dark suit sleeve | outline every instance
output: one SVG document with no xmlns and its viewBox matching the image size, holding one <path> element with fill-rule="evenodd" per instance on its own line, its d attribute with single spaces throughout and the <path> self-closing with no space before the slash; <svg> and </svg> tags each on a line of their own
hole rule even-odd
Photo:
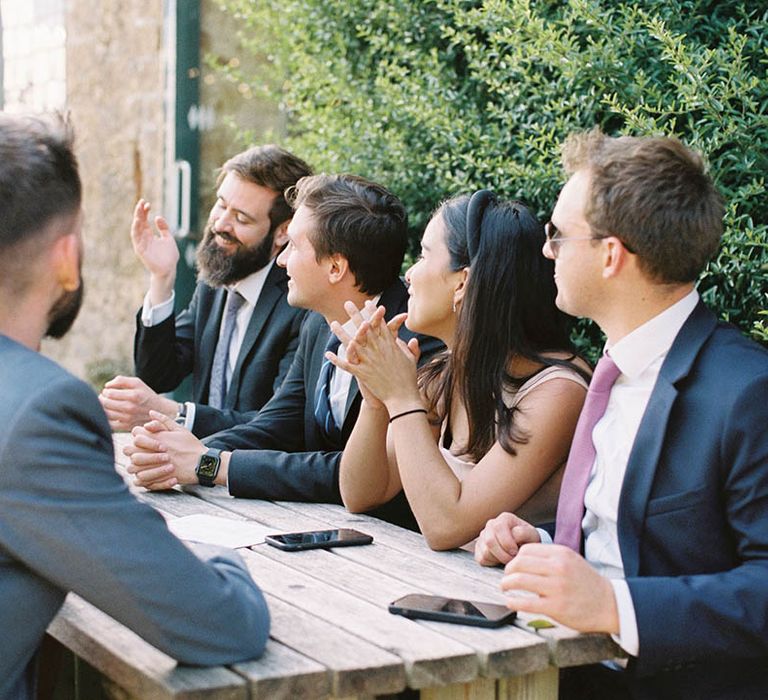
<svg viewBox="0 0 768 700">
<path fill-rule="evenodd" d="M 627 579 L 635 610 L 639 635 L 638 673 L 653 673 L 672 663 L 686 663 L 704 659 L 755 658 L 768 656 L 768 635 L 765 630 L 768 617 L 768 448 L 768 375 L 752 381 L 736 400 L 726 407 L 727 417 L 722 425 L 704 425 L 701 441 L 711 441 L 712 461 L 710 465 L 679 464 L 680 469 L 711 469 L 718 479 L 719 493 L 683 493 L 676 503 L 657 504 L 647 509 L 646 528 L 653 517 L 666 538 L 677 538 L 681 566 L 698 559 L 711 562 L 723 548 L 715 545 L 717 537 L 731 542 L 733 561 L 709 564 L 710 572 L 675 576 L 642 576 Z M 703 552 L 708 539 L 713 545 Z"/>
<path fill-rule="evenodd" d="M 134 358 L 136 375 L 155 391 L 160 393 L 174 390 L 186 376 L 192 373 L 194 362 L 194 344 L 196 311 L 199 300 L 200 285 L 198 285 L 189 306 L 175 317 L 171 316 L 155 326 L 149 327 L 144 326 L 141 320 L 141 308 L 137 314 L 137 327 L 134 342 Z"/>
<path fill-rule="evenodd" d="M 192 432 L 197 436 L 202 438 L 254 420 L 259 414 L 260 410 L 246 411 L 239 411 L 232 409 L 216 409 L 207 405 L 196 403 L 195 408 L 195 417 Z M 280 361 L 278 371 L 273 384 L 273 394 L 278 392 L 283 383 L 286 379 L 290 368 L 296 355 L 299 343 L 299 335 L 302 323 L 307 315 L 303 312 L 293 314 L 290 330 L 290 340 Z"/>
<path fill-rule="evenodd" d="M 28 399 L 0 441 L 0 511 L 2 515 L 0 550 L 62 591 L 73 591 L 119 621 L 163 651 L 184 663 L 216 666 L 261 655 L 268 635 L 269 617 L 264 598 L 234 552 L 210 547 L 204 563 L 168 531 L 162 517 L 132 496 L 114 468 L 110 428 L 94 394 L 85 384 L 68 376 L 59 379 Z"/>
<path fill-rule="evenodd" d="M 305 442 L 305 410 L 306 406 L 304 366 L 312 337 L 311 333 L 302 333 L 298 350 L 287 376 L 279 390 L 253 421 L 212 436 L 205 441 L 209 446 L 232 451 L 229 467 L 228 480 L 229 491 L 233 496 L 254 498 L 341 503 L 337 474 L 341 453 L 336 451 L 308 451 Z"/>
<path fill-rule="evenodd" d="M 213 435 L 204 440 L 207 445 L 227 450 L 244 449 L 254 450 L 273 449 L 292 451 L 304 449 L 304 410 L 305 406 L 304 365 L 307 349 L 307 337 L 302 337 L 291 367 L 279 390 L 267 403 L 253 420 Z"/>
<path fill-rule="evenodd" d="M 229 467 L 228 485 L 231 496 L 240 497 L 312 502 L 342 503 L 338 483 L 338 469 L 342 452 L 287 452 L 276 450 L 235 450 L 232 454 Z"/>
</svg>

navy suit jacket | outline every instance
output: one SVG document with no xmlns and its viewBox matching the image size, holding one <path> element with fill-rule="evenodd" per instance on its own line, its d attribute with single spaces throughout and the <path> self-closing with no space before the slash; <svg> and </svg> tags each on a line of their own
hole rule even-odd
<svg viewBox="0 0 768 700">
<path fill-rule="evenodd" d="M 259 656 L 268 637 L 269 617 L 264 599 L 235 551 L 209 547 L 194 547 L 206 564 L 171 534 L 160 514 L 134 498 L 115 469 L 111 431 L 97 397 L 89 387 L 46 358 L 0 334 L 0 391 L 5 399 L 0 405 L 0 574 L 0 626 L 4 647 L 0 659 L 0 698 L 26 700 L 34 697 L 35 655 L 46 629 L 71 590 L 179 661 L 197 665 L 217 665 Z"/>
<path fill-rule="evenodd" d="M 284 269 L 274 264 L 269 272 L 247 328 L 223 407 L 220 411 L 207 405 L 211 370 L 227 293 L 225 288 L 214 289 L 203 283 L 198 283 L 189 307 L 173 318 L 169 318 L 156 326 L 146 327 L 141 323 L 141 310 L 137 316 L 137 328 L 134 347 L 136 374 L 157 392 L 172 391 L 191 372 L 193 379 L 193 400 L 196 404 L 193 434 L 201 437 L 250 420 L 271 397 L 283 381 L 296 352 L 299 330 L 307 311 L 291 307 L 287 302 L 287 275 Z"/>
<path fill-rule="evenodd" d="M 338 479 L 338 470 L 342 451 L 354 426 L 361 402 L 360 392 L 354 379 L 348 396 L 347 409 L 340 442 L 331 442 L 320 430 L 314 417 L 314 394 L 331 330 L 324 318 L 316 313 L 310 313 L 301 331 L 298 351 L 286 379 L 276 394 L 252 421 L 209 437 L 205 442 L 210 446 L 233 451 L 229 465 L 228 486 L 232 496 L 266 499 L 341 503 Z M 379 303 L 385 307 L 387 319 L 407 309 L 407 290 L 399 279 L 383 292 Z M 403 495 L 373 514 L 410 527 L 416 526 Z M 422 358 L 426 359 L 444 346 L 433 338 L 419 337 Z M 406 340 L 415 336 L 402 325 L 399 335 Z"/>
<path fill-rule="evenodd" d="M 663 364 L 630 455 L 619 504 L 618 535 L 625 574 L 636 613 L 639 635 L 639 656 L 628 665 L 628 681 L 637 698 L 768 698 L 768 352 L 732 327 L 722 323 L 700 302 L 679 332 Z"/>
</svg>

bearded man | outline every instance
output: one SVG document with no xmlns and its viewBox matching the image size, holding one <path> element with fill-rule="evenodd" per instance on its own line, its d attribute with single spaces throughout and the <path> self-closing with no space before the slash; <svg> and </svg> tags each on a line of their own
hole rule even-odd
<svg viewBox="0 0 768 700">
<path fill-rule="evenodd" d="M 134 350 L 137 377 L 116 376 L 105 385 L 100 398 L 113 430 L 129 430 L 148 421 L 150 408 L 176 419 L 200 438 L 251 420 L 279 387 L 291 363 L 298 344 L 298 333 L 306 311 L 287 304 L 287 274 L 273 262 L 287 241 L 287 227 L 293 213 L 282 193 L 312 171 L 304 161 L 276 145 L 250 148 L 225 162 L 217 182 L 216 200 L 197 251 L 198 283 L 190 305 L 174 318 L 174 286 L 179 255 L 177 246 L 163 217 L 154 217 L 155 232 L 149 222 L 150 205 L 142 199 L 136 205 L 131 233 L 134 251 L 150 274 L 149 290 L 138 314 Z M 180 403 L 156 393 L 174 390 L 189 373 L 193 379 L 192 402 Z"/>
</svg>

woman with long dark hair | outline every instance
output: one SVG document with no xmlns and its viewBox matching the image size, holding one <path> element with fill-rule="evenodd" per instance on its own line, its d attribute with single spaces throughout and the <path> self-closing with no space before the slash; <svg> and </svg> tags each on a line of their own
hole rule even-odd
<svg viewBox="0 0 768 700">
<path fill-rule="evenodd" d="M 553 264 L 540 253 L 546 237 L 541 224 L 526 206 L 518 202 L 502 202 L 486 190 L 446 201 L 433 215 L 422 238 L 422 255 L 406 276 L 410 286 L 408 312 L 385 324 L 382 309 L 348 310 L 358 329 L 352 338 L 336 322 L 332 327 L 346 348 L 346 359 L 329 354 L 329 360 L 355 375 L 365 399 L 340 465 L 340 489 L 346 507 L 353 512 L 365 511 L 389 501 L 403 488 L 424 536 L 433 549 L 455 548 L 474 539 L 490 517 L 512 510 L 530 522 L 553 521 L 561 476 L 589 378 L 588 366 L 574 355 L 569 339 L 567 318 L 556 308 Z M 407 347 L 395 334 L 402 321 L 412 330 L 442 339 L 448 349 L 417 372 L 418 348 L 414 340 Z"/>
</svg>

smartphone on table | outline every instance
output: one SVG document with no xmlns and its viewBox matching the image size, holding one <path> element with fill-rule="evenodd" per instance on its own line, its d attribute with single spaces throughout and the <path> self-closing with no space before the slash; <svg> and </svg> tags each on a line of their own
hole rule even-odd
<svg viewBox="0 0 768 700">
<path fill-rule="evenodd" d="M 389 605 L 389 612 L 410 618 L 432 620 L 483 627 L 498 627 L 508 623 L 515 619 L 517 613 L 499 604 L 465 600 L 421 594 L 410 594 L 400 598 Z"/>
<path fill-rule="evenodd" d="M 353 529 L 341 528 L 333 529 L 268 535 L 264 538 L 268 544 L 287 551 L 295 551 L 311 549 L 361 545 L 369 544 L 374 540 L 371 536 Z"/>
</svg>

